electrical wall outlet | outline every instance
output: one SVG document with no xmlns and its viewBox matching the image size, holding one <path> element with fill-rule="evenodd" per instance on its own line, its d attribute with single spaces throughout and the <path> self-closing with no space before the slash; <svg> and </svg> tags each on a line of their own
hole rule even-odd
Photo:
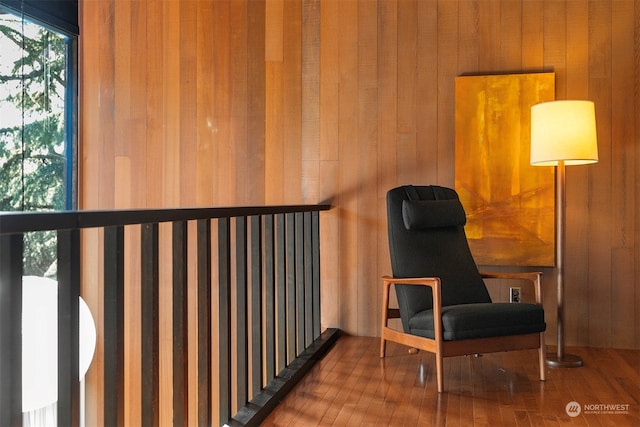
<svg viewBox="0 0 640 427">
<path fill-rule="evenodd" d="M 520 303 L 521 301 L 521 288 L 519 287 L 510 287 L 510 302 L 513 303 Z"/>
</svg>

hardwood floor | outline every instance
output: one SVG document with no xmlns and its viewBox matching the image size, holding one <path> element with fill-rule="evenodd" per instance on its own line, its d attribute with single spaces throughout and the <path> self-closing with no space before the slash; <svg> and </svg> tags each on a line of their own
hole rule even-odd
<svg viewBox="0 0 640 427">
<path fill-rule="evenodd" d="M 445 393 L 437 394 L 435 379 L 435 360 L 429 353 L 408 354 L 407 348 L 389 342 L 387 357 L 381 360 L 378 355 L 379 339 L 344 336 L 264 422 L 262 426 L 465 426 L 640 426 L 640 351 L 590 348 L 570 348 L 570 352 L 582 356 L 585 366 L 580 368 L 562 369 L 548 368 L 546 383 L 538 380 L 536 350 L 489 354 L 479 357 L 457 357 L 445 359 Z M 578 402 L 581 413 L 574 417 L 569 416 L 566 409 L 570 402 Z"/>
</svg>

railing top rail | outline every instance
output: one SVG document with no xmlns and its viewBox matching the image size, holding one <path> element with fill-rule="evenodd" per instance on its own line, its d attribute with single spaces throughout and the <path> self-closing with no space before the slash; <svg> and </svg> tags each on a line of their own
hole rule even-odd
<svg viewBox="0 0 640 427">
<path fill-rule="evenodd" d="M 53 212 L 0 212 L 0 235 L 9 234 L 42 231 L 91 228 L 153 223 L 235 217 L 330 210 L 331 204 L 318 204 L 316 205 L 284 205 L 262 206 L 187 208 L 147 209 L 107 210 L 88 210 Z"/>
</svg>

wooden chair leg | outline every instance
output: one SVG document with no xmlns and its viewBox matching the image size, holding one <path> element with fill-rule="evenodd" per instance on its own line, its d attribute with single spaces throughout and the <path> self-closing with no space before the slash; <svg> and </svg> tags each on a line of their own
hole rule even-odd
<svg viewBox="0 0 640 427">
<path fill-rule="evenodd" d="M 545 361 L 545 356 L 546 348 L 544 336 L 544 332 L 543 332 L 541 333 L 540 334 L 540 347 L 538 351 L 539 351 L 539 364 L 540 378 L 541 382 L 546 380 Z"/>
<path fill-rule="evenodd" d="M 436 359 L 436 373 L 437 389 L 440 394 L 444 391 L 443 370 L 443 358 L 441 354 L 440 353 L 436 353 L 435 355 Z"/>
<path fill-rule="evenodd" d="M 380 350 L 380 357 L 384 359 L 386 352 L 386 348 L 385 329 L 388 325 L 389 311 L 389 296 L 391 285 L 385 282 L 383 286 L 382 311 L 381 337 Z"/>
</svg>

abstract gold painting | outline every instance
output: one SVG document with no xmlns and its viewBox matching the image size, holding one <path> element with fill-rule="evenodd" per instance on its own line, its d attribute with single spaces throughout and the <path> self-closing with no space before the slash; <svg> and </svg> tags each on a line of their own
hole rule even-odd
<svg viewBox="0 0 640 427">
<path fill-rule="evenodd" d="M 455 185 L 467 214 L 466 232 L 473 255 L 478 265 L 529 266 L 555 266 L 555 202 L 554 191 L 555 169 L 530 166 L 530 109 L 532 105 L 555 99 L 555 73 L 519 74 L 476 76 L 463 76 L 456 78 L 455 97 Z"/>
</svg>

